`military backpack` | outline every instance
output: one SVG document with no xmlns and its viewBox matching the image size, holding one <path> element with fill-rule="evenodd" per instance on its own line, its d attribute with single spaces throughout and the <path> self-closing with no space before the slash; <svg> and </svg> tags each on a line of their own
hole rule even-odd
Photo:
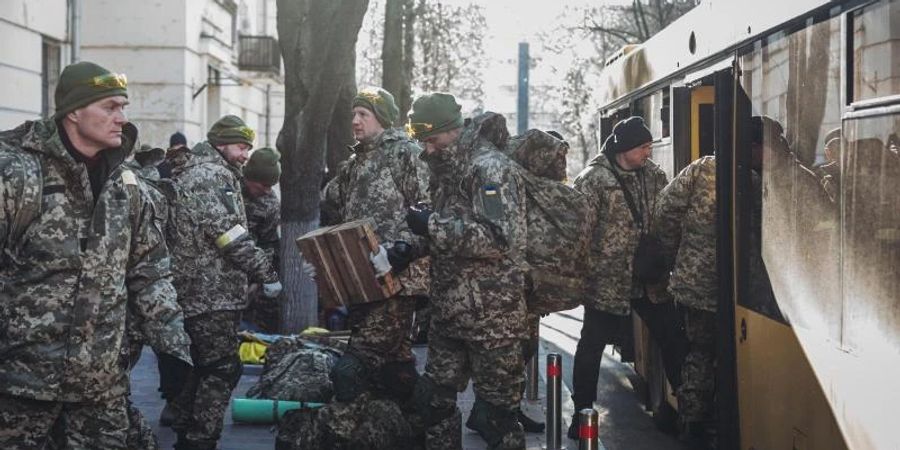
<svg viewBox="0 0 900 450">
<path fill-rule="evenodd" d="M 574 308 L 583 301 L 587 288 L 585 280 L 595 219 L 595 209 L 589 198 L 563 183 L 546 177 L 539 168 L 557 156 L 557 147 L 562 141 L 540 130 L 531 130 L 510 139 L 503 116 L 493 113 L 485 113 L 467 122 L 461 141 L 464 145 L 474 145 L 478 139 L 484 139 L 492 144 L 523 168 L 522 172 L 526 197 L 528 248 L 526 259 L 530 268 L 527 278 L 527 304 L 529 313 L 542 314 Z"/>
</svg>

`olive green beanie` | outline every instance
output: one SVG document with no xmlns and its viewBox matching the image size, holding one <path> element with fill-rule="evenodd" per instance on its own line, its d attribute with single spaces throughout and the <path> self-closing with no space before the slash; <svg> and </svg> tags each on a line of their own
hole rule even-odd
<svg viewBox="0 0 900 450">
<path fill-rule="evenodd" d="M 367 88 L 359 92 L 353 100 L 352 107 L 360 106 L 368 109 L 372 111 L 379 122 L 385 128 L 390 128 L 397 119 L 399 115 L 399 109 L 392 94 L 381 88 Z"/>
<path fill-rule="evenodd" d="M 409 116 L 409 121 L 407 125 L 407 131 L 411 137 L 420 140 L 439 133 L 461 127 L 463 123 L 461 112 L 461 107 L 456 101 L 453 95 L 437 92 L 424 95 L 415 100 L 412 106 L 412 111 Z"/>
<path fill-rule="evenodd" d="M 56 109 L 53 118 L 59 120 L 69 113 L 103 98 L 115 96 L 127 96 L 127 80 L 124 74 L 116 74 L 92 62 L 82 61 L 65 67 L 61 74 L 54 94 Z"/>
<path fill-rule="evenodd" d="M 250 156 L 249 160 L 243 168 L 243 175 L 248 180 L 263 183 L 267 185 L 272 186 L 278 183 L 281 175 L 280 154 L 277 150 L 268 147 L 265 147 L 254 150 Z"/>
<path fill-rule="evenodd" d="M 242 119 L 234 115 L 226 115 L 213 124 L 207 135 L 208 141 L 214 146 L 240 143 L 244 143 L 252 147 L 255 139 L 255 131 L 247 126 Z"/>
</svg>

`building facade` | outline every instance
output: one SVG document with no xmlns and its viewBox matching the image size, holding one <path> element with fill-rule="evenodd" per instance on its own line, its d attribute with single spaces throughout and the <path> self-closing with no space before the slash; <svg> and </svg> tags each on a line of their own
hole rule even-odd
<svg viewBox="0 0 900 450">
<path fill-rule="evenodd" d="M 7 129 L 25 120 L 53 114 L 52 94 L 59 71 L 76 57 L 95 62 L 116 72 L 126 73 L 129 83 L 129 118 L 140 129 L 142 143 L 165 147 L 171 134 L 179 130 L 186 135 L 190 144 L 203 140 L 209 126 L 225 113 L 238 115 L 257 131 L 257 146 L 272 145 L 283 122 L 284 94 L 280 52 L 277 44 L 275 0 L 168 0 L 153 2 L 138 0 L 3 0 L 0 5 L 0 31 L 5 41 L 18 43 L 0 50 L 0 78 L 11 81 L 0 84 L 0 128 Z"/>
</svg>

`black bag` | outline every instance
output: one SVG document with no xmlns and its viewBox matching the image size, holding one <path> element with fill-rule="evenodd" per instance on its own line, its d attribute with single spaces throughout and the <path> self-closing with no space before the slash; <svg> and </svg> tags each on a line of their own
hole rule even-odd
<svg viewBox="0 0 900 450">
<path fill-rule="evenodd" d="M 624 197 L 635 222 L 640 229 L 641 234 L 635 252 L 632 265 L 634 278 L 638 281 L 645 284 L 654 284 L 663 281 L 669 272 L 663 254 L 662 244 L 657 235 L 644 231 L 643 218 L 636 206 L 633 197 L 615 168 L 615 162 L 610 156 L 611 170 L 623 192 Z"/>
<path fill-rule="evenodd" d="M 633 275 L 639 281 L 648 284 L 654 284 L 663 281 L 668 273 L 667 267 L 664 260 L 661 240 L 655 234 L 642 232 L 633 260 Z"/>
</svg>

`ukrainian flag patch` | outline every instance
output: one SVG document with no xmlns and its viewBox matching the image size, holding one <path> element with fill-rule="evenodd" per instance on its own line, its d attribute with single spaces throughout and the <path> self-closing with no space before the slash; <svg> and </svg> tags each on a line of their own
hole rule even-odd
<svg viewBox="0 0 900 450">
<path fill-rule="evenodd" d="M 484 210 L 484 216 L 491 220 L 499 220 L 503 218 L 504 214 L 504 207 L 500 190 L 500 186 L 492 183 L 483 185 L 481 196 L 482 203 Z"/>
</svg>

